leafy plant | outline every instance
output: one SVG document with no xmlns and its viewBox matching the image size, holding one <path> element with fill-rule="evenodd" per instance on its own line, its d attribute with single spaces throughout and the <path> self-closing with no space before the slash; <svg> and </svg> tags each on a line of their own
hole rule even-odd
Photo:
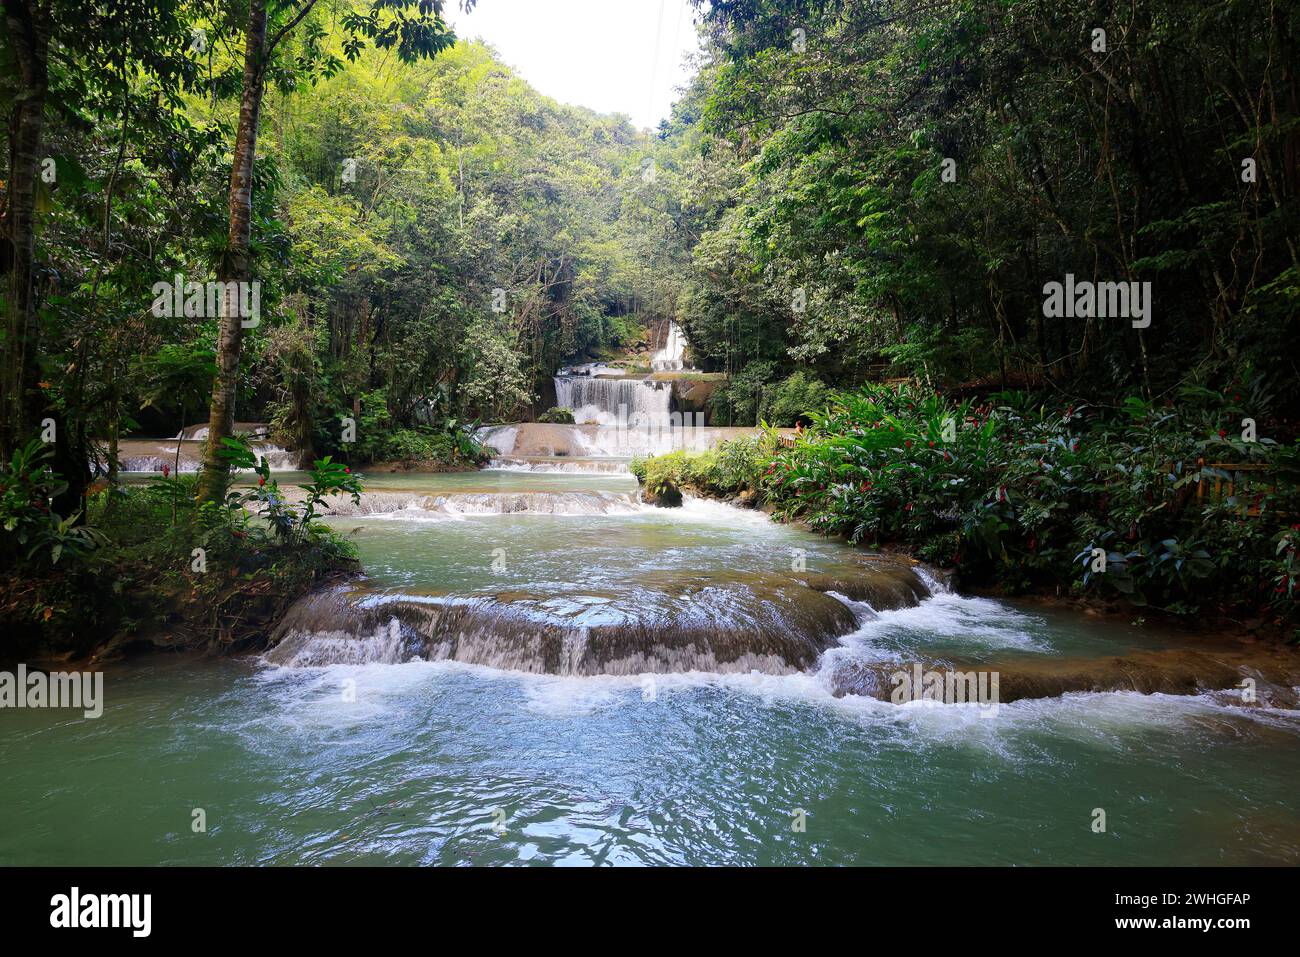
<svg viewBox="0 0 1300 957">
<path fill-rule="evenodd" d="M 265 521 L 277 539 L 293 544 L 318 535 L 324 529 L 314 521 L 327 505 L 327 497 L 341 494 L 350 496 L 354 504 L 359 504 L 362 487 L 359 476 L 352 473 L 350 467 L 333 461 L 330 456 L 315 460 L 309 472 L 311 482 L 298 486 L 306 495 L 301 502 L 289 502 L 272 475 L 266 458 L 255 453 L 243 437 L 223 439 L 223 456 L 232 468 L 252 471 L 257 477 L 257 484 L 248 490 L 232 490 L 227 497 L 227 508 L 236 509 L 252 506 L 258 516 Z"/>
<path fill-rule="evenodd" d="M 80 523 L 81 513 L 77 512 L 65 518 L 52 511 L 50 502 L 66 490 L 68 484 L 48 466 L 53 450 L 39 440 L 33 440 L 14 450 L 9 462 L 0 468 L 0 527 L 3 531 L 0 559 L 6 566 L 21 559 L 37 565 L 55 565 L 66 555 L 84 558 L 93 553 L 105 540 L 97 530 Z"/>
</svg>

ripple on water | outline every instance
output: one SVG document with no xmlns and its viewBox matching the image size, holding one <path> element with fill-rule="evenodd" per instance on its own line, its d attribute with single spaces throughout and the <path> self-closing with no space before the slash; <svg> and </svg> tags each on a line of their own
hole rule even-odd
<svg viewBox="0 0 1300 957">
<path fill-rule="evenodd" d="M 893 611 L 865 608 L 817 669 L 791 674 L 532 675 L 449 661 L 287 668 L 233 661 L 128 666 L 110 676 L 106 714 L 98 721 L 70 721 L 55 712 L 8 713 L 0 727 L 0 758 L 6 772 L 6 827 L 0 830 L 0 860 L 24 863 L 780 864 L 1227 864 L 1300 862 L 1300 717 L 1293 711 L 1235 706 L 1229 696 L 1101 693 L 1015 701 L 990 716 L 978 706 L 895 705 L 868 697 L 836 696 L 829 665 L 844 657 L 897 662 L 960 653 L 972 659 L 1082 653 L 1128 641 L 1110 628 L 933 589 L 933 599 Z M 859 559 L 858 553 L 773 524 L 759 514 L 690 500 L 683 509 L 610 516 L 473 516 L 435 528 L 365 519 L 332 521 L 354 530 L 370 573 L 415 576 L 436 569 L 446 592 L 521 589 L 533 580 L 577 582 L 561 598 L 618 592 L 619 581 L 661 581 L 665 568 L 789 575 L 791 548 L 805 549 L 809 570 L 834 578 Z M 504 587 L 486 569 L 495 546 L 506 548 L 510 570 Z M 209 833 L 190 833 L 189 809 L 207 807 Z M 530 489 L 569 491 L 567 482 L 526 475 Z M 1091 811 L 1106 808 L 1109 830 L 1092 833 Z M 807 814 L 806 832 L 790 827 L 796 810 Z M 450 476 L 433 491 L 463 491 Z"/>
<path fill-rule="evenodd" d="M 446 773 L 458 778 L 482 760 L 483 786 L 468 800 L 460 793 L 433 817 L 458 823 L 435 855 L 436 860 L 589 862 L 842 860 L 904 863 L 910 850 L 882 837 L 882 827 L 948 841 L 953 854 L 1023 862 L 1040 857 L 987 847 L 976 835 L 982 825 L 1004 841 L 1015 823 L 1054 845 L 1049 792 L 1067 805 L 1073 788 L 1087 811 L 1103 800 L 1128 815 L 1135 801 L 1166 805 L 1150 811 L 1158 825 L 1171 812 L 1182 818 L 1180 788 L 1200 793 L 1199 799 L 1236 807 L 1257 783 L 1231 777 L 1206 783 L 1189 753 L 1220 762 L 1294 746 L 1300 727 L 1294 716 L 1226 706 L 1206 696 L 1083 694 L 1005 705 L 990 719 L 972 707 L 909 705 L 899 707 L 871 699 L 835 698 L 815 675 L 671 675 L 577 678 L 512 674 L 450 663 L 330 668 L 325 682 L 315 687 L 283 672 L 265 671 L 257 681 L 295 689 L 278 699 L 275 712 L 319 711 L 305 726 L 293 717 L 285 730 L 315 738 L 324 724 L 357 731 L 331 698 L 341 677 L 358 677 L 358 695 L 375 699 L 361 724 L 405 740 L 392 754 L 413 783 Z M 871 857 L 871 841 L 839 835 L 800 858 L 774 823 L 799 806 L 816 805 L 820 793 L 835 806 L 813 807 L 811 819 L 857 814 L 882 856 Z M 448 725 L 426 730 L 417 687 L 443 688 L 428 710 L 455 709 Z M 973 786 L 984 823 L 968 834 L 956 810 Z M 482 804 L 506 805 L 512 828 L 496 836 Z M 528 784 L 503 783 L 496 773 L 523 766 Z M 918 823 L 921 810 L 945 820 L 932 834 Z M 1049 860 L 1067 861 L 1072 840 L 1066 840 Z M 370 840 L 353 849 L 362 856 L 381 853 Z M 401 805 L 429 809 L 414 793 Z M 457 740 L 450 755 L 441 728 Z"/>
</svg>

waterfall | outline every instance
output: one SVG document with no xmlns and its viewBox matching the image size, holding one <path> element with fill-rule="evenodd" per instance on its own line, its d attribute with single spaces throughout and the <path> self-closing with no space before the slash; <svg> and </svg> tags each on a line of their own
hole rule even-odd
<svg viewBox="0 0 1300 957">
<path fill-rule="evenodd" d="M 617 420 L 620 406 L 625 406 L 628 422 L 665 422 L 670 411 L 671 383 L 631 377 L 610 378 L 561 374 L 554 378 L 558 406 L 571 409 L 577 424 L 591 423 L 614 424 Z"/>
<path fill-rule="evenodd" d="M 683 357 L 686 344 L 685 338 L 680 329 L 675 322 L 670 321 L 666 342 L 663 348 L 656 352 L 652 359 L 652 370 L 657 371 L 681 371 L 684 367 Z"/>
<path fill-rule="evenodd" d="M 207 431 L 204 426 L 202 439 L 163 440 L 155 439 L 123 439 L 119 446 L 119 466 L 122 472 L 160 472 L 164 466 L 185 473 L 197 472 L 201 465 Z M 254 441 L 249 444 L 255 455 L 266 458 L 271 471 L 291 471 L 297 468 L 297 453 L 269 442 Z M 97 464 L 100 469 L 107 469 L 101 457 Z M 181 445 L 179 461 L 177 461 L 176 446 Z"/>
<path fill-rule="evenodd" d="M 558 407 L 572 409 L 576 424 L 616 424 L 621 406 L 625 406 L 628 424 L 666 422 L 671 406 L 671 383 L 643 377 L 628 376 L 620 369 L 596 362 L 561 368 L 554 378 Z M 670 320 L 665 345 L 653 354 L 651 365 L 654 372 L 683 371 L 686 340 L 679 326 Z"/>
<path fill-rule="evenodd" d="M 644 512 L 649 507 L 639 503 L 631 493 L 604 491 L 514 491 L 510 492 L 450 492 L 433 496 L 415 492 L 363 492 L 358 502 L 345 495 L 329 495 L 319 512 L 333 516 L 372 516 L 385 515 L 415 520 L 444 518 L 457 519 L 469 516 L 531 515 L 580 516 L 634 514 Z M 296 489 L 284 489 L 283 498 L 288 505 L 302 505 L 304 494 Z"/>
<path fill-rule="evenodd" d="M 299 598 L 282 619 L 265 660 L 282 667 L 297 668 L 333 665 L 447 660 L 530 673 L 577 676 L 699 672 L 787 674 L 812 667 L 821 654 L 856 626 L 852 612 L 836 599 L 781 576 L 754 574 L 737 581 L 727 573 L 713 575 L 678 572 L 627 593 L 612 595 L 559 595 L 548 601 L 526 592 L 451 596 L 375 592 L 364 587 L 343 586 Z"/>
</svg>

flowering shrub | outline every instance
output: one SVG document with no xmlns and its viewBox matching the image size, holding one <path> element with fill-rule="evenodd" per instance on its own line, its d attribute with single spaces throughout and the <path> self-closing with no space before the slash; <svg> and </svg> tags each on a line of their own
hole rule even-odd
<svg viewBox="0 0 1300 957">
<path fill-rule="evenodd" d="M 287 501 L 276 480 L 272 477 L 265 457 L 256 455 L 243 438 L 228 438 L 223 440 L 223 456 L 232 468 L 254 471 L 258 478 L 257 485 L 247 490 L 232 490 L 227 497 L 227 506 L 233 510 L 252 503 L 257 514 L 265 520 L 277 538 L 293 544 L 317 535 L 324 529 L 313 521 L 326 504 L 326 496 L 346 493 L 358 505 L 362 489 L 359 476 L 352 474 L 350 467 L 333 461 L 329 455 L 315 461 L 310 470 L 311 482 L 299 486 L 307 495 L 299 504 Z"/>
</svg>

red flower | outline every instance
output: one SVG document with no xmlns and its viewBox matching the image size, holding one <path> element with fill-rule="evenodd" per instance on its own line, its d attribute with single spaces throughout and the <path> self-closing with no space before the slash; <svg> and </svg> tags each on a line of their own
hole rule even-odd
<svg viewBox="0 0 1300 957">
<path fill-rule="evenodd" d="M 1219 437 L 1222 438 L 1226 437 L 1226 430 L 1220 429 L 1218 432 Z"/>
<path fill-rule="evenodd" d="M 266 479 L 264 476 L 260 476 L 258 484 L 260 488 L 265 485 Z"/>
<path fill-rule="evenodd" d="M 346 474 L 350 474 L 350 467 L 345 467 L 345 469 L 344 470 Z"/>
</svg>

